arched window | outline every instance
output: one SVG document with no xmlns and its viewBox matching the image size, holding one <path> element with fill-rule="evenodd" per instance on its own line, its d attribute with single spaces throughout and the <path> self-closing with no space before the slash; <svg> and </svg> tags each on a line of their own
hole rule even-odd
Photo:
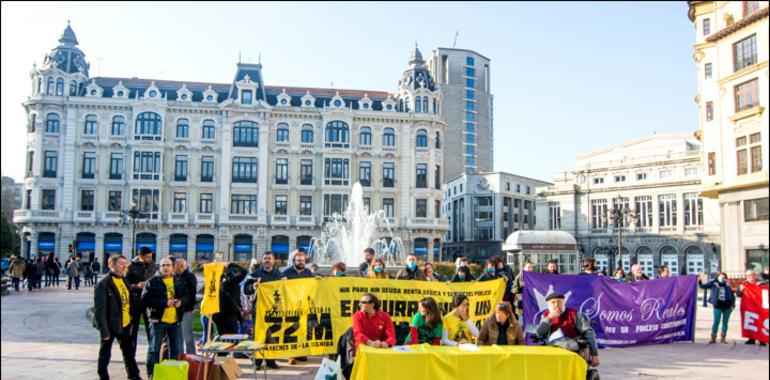
<svg viewBox="0 0 770 380">
<path fill-rule="evenodd" d="M 327 124 L 326 129 L 326 142 L 327 146 L 338 147 L 348 147 L 349 143 L 349 128 L 347 123 L 340 121 L 332 121 Z"/>
<path fill-rule="evenodd" d="M 415 112 L 419 113 L 422 112 L 422 104 L 421 97 L 417 96 L 415 100 Z"/>
<path fill-rule="evenodd" d="M 371 128 L 369 127 L 362 127 L 360 131 L 359 138 L 359 145 L 364 146 L 371 146 L 372 142 L 372 137 Z"/>
<path fill-rule="evenodd" d="M 64 94 L 64 82 L 63 78 L 58 78 L 56 81 L 56 95 L 59 96 L 63 96 Z"/>
<path fill-rule="evenodd" d="M 111 131 L 111 135 L 114 136 L 120 136 L 124 135 L 125 121 L 125 120 L 124 116 L 120 115 L 115 115 L 112 120 Z"/>
<path fill-rule="evenodd" d="M 59 115 L 54 113 L 51 113 L 47 115 L 46 124 L 46 128 L 45 132 L 48 133 L 59 133 L 60 129 L 60 119 Z"/>
<path fill-rule="evenodd" d="M 421 148 L 427 148 L 428 146 L 428 141 L 427 132 L 425 129 L 421 129 L 417 131 L 416 138 L 416 147 Z"/>
<path fill-rule="evenodd" d="M 189 123 L 188 119 L 184 118 L 177 120 L 176 131 L 176 138 L 189 138 Z"/>
<path fill-rule="evenodd" d="M 154 112 L 143 112 L 137 116 L 134 133 L 136 140 L 161 140 L 162 123 L 161 116 Z"/>
<path fill-rule="evenodd" d="M 234 123 L 233 134 L 233 146 L 250 147 L 258 147 L 259 133 L 259 127 L 257 123 L 250 121 L 239 121 Z"/>
<path fill-rule="evenodd" d="M 424 96 L 423 99 L 423 113 L 428 113 L 429 111 L 429 101 L 427 96 Z"/>
<path fill-rule="evenodd" d="M 404 99 L 404 112 L 409 112 L 410 110 L 410 101 L 411 101 L 409 97 L 408 97 Z"/>
<path fill-rule="evenodd" d="M 283 142 L 288 143 L 289 141 L 289 128 L 288 124 L 284 123 L 283 123 L 278 124 L 278 125 L 276 137 L 276 142 Z"/>
<path fill-rule="evenodd" d="M 201 138 L 204 140 L 214 140 L 215 138 L 215 124 L 213 120 L 207 119 L 208 120 L 204 120 L 202 127 L 202 134 Z"/>
<path fill-rule="evenodd" d="M 436 133 L 435 140 L 435 149 L 441 149 L 441 143 L 440 132 L 437 131 Z"/>
<path fill-rule="evenodd" d="M 383 146 L 390 147 L 394 147 L 396 143 L 395 140 L 395 132 L 393 128 L 386 128 L 384 129 L 383 138 Z"/>
<path fill-rule="evenodd" d="M 96 115 L 91 114 L 86 116 L 85 120 L 84 131 L 83 133 L 86 135 L 93 135 L 97 134 L 97 119 Z"/>
<path fill-rule="evenodd" d="M 313 143 L 314 141 L 314 137 L 313 126 L 309 124 L 306 124 L 302 126 L 301 137 L 301 143 Z"/>
<path fill-rule="evenodd" d="M 438 104 L 436 100 L 437 99 L 433 99 L 433 112 L 434 114 L 438 114 Z"/>
<path fill-rule="evenodd" d="M 78 85 L 76 81 L 72 80 L 73 81 L 70 81 L 69 91 L 69 95 L 71 96 L 75 96 L 77 93 L 77 91 Z"/>
<path fill-rule="evenodd" d="M 54 87 L 54 78 L 52 77 L 48 77 L 47 81 L 46 94 L 49 95 L 53 95 L 54 93 L 55 88 Z"/>
</svg>

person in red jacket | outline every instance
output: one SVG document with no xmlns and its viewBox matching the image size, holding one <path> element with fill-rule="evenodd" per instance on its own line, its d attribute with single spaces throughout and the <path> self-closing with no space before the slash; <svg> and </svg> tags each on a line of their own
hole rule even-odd
<svg viewBox="0 0 770 380">
<path fill-rule="evenodd" d="M 589 362 L 592 367 L 598 367 L 600 363 L 598 349 L 595 334 L 588 317 L 574 309 L 565 307 L 565 296 L 558 293 L 552 293 L 545 298 L 549 308 L 544 312 L 542 320 L 538 326 L 535 334 L 541 341 L 545 341 L 549 345 L 555 345 L 576 352 Z M 561 339 L 551 335 L 560 330 Z"/>
<path fill-rule="evenodd" d="M 356 351 L 361 343 L 370 346 L 380 348 L 387 348 L 396 344 L 394 326 L 391 318 L 389 314 L 380 310 L 380 301 L 374 294 L 368 293 L 363 294 L 359 303 L 360 310 L 352 315 L 352 328 L 355 341 Z"/>
</svg>

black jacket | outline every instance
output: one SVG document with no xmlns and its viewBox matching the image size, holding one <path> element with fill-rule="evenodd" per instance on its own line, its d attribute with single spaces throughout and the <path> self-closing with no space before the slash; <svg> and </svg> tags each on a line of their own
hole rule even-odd
<svg viewBox="0 0 770 380">
<path fill-rule="evenodd" d="M 163 281 L 163 277 L 158 273 L 146 282 L 141 295 L 141 303 L 148 309 L 150 322 L 157 323 L 162 317 L 163 313 L 167 306 L 168 299 L 166 286 Z M 189 302 L 189 297 L 184 280 L 178 276 L 172 276 L 174 285 L 174 298 L 181 300 L 182 306 L 177 308 L 177 322 L 181 322 L 184 312 L 184 306 Z"/>
<path fill-rule="evenodd" d="M 126 278 L 132 290 L 138 298 L 142 294 L 142 290 L 136 287 L 137 284 L 145 282 L 155 275 L 155 266 L 153 263 L 147 264 L 139 260 L 139 257 L 135 257 L 128 266 L 128 271 Z"/>
<path fill-rule="evenodd" d="M 113 275 L 104 276 L 97 284 L 94 293 L 94 319 L 96 323 L 95 327 L 100 331 L 100 335 L 102 339 L 110 336 L 115 336 L 123 333 L 123 320 L 122 303 L 119 291 L 113 280 Z M 129 314 L 135 306 L 135 296 L 129 290 Z"/>
<path fill-rule="evenodd" d="M 197 283 L 197 279 L 195 275 L 188 269 L 180 276 L 184 282 L 187 292 L 188 298 L 188 302 L 182 306 L 186 313 L 187 312 L 193 311 L 195 307 L 196 303 Z"/>
<path fill-rule="evenodd" d="M 248 279 L 245 282 L 243 288 L 243 293 L 246 295 L 252 295 L 254 292 L 253 284 L 255 283 L 257 278 L 259 278 L 261 283 L 269 282 L 279 280 L 284 277 L 279 269 L 274 265 L 272 271 L 267 271 L 264 267 L 260 266 L 259 268 L 250 274 Z"/>
</svg>

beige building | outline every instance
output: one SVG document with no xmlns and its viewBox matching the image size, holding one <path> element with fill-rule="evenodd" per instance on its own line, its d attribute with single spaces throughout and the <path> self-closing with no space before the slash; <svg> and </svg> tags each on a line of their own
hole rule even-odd
<svg viewBox="0 0 770 380">
<path fill-rule="evenodd" d="M 768 131 L 768 96 L 769 90 L 768 45 L 768 18 L 769 10 L 767 1 L 689 1 L 689 18 L 694 23 L 696 38 L 693 57 L 697 66 L 697 92 L 695 97 L 699 111 L 699 125 L 695 135 L 702 143 L 703 164 L 701 193 L 703 197 L 718 200 L 720 209 L 722 268 L 731 276 L 741 276 L 746 268 L 761 269 L 768 266 Z"/>
</svg>

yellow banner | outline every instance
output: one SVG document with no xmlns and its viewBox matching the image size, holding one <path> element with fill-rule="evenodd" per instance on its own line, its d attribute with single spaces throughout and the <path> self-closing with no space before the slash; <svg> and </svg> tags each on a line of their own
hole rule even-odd
<svg viewBox="0 0 770 380">
<path fill-rule="evenodd" d="M 204 265 L 205 290 L 201 306 L 200 314 L 210 316 L 219 312 L 220 280 L 224 270 L 224 263 L 208 263 Z"/>
<path fill-rule="evenodd" d="M 469 316 L 478 326 L 491 314 L 496 303 L 502 299 L 506 284 L 502 279 L 486 282 L 444 283 L 398 280 L 370 279 L 345 277 L 331 277 L 320 279 L 301 279 L 267 282 L 259 285 L 255 327 L 255 341 L 267 343 L 266 358 L 281 358 L 330 354 L 335 353 L 338 340 L 352 324 L 352 316 L 358 309 L 358 302 L 364 293 L 373 293 L 381 300 L 381 309 L 390 314 L 395 324 L 411 322 L 418 309 L 418 301 L 426 296 L 432 296 L 447 314 L 451 309 L 452 296 L 461 292 L 469 298 Z"/>
</svg>

